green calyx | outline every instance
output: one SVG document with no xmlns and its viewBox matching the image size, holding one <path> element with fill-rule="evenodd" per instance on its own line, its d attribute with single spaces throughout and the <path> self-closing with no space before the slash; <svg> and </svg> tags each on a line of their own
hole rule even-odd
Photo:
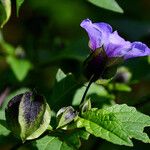
<svg viewBox="0 0 150 150">
<path fill-rule="evenodd" d="M 23 142 L 27 140 L 35 139 L 36 138 L 40 136 L 48 127 L 50 122 L 51 116 L 51 112 L 49 106 L 44 98 L 44 97 L 39 95 L 34 92 L 27 92 L 23 94 L 21 94 L 16 96 L 12 99 L 10 101 L 5 112 L 6 112 L 6 120 L 10 129 L 17 137 L 21 138 Z"/>
</svg>

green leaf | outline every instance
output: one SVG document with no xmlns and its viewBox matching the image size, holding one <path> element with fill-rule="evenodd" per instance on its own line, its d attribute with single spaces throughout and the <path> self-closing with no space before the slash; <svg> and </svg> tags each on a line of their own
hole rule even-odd
<svg viewBox="0 0 150 150">
<path fill-rule="evenodd" d="M 106 108 L 106 110 L 114 113 L 117 119 L 121 122 L 123 126 L 125 131 L 128 133 L 129 137 L 131 137 L 142 141 L 146 143 L 150 143 L 150 140 L 147 134 L 143 132 L 144 127 L 149 126 L 150 126 L 150 117 L 137 111 L 134 107 L 130 107 L 125 104 L 121 105 L 115 105 L 111 107 Z"/>
<path fill-rule="evenodd" d="M 83 116 L 83 118 L 79 118 L 77 122 L 77 127 L 82 128 L 80 127 L 85 127 L 86 131 L 87 131 L 91 134 L 92 134 L 97 137 L 100 137 L 109 141 L 116 144 L 123 145 L 132 146 L 132 143 L 127 134 L 123 129 L 121 125 L 119 124 L 121 124 L 116 118 L 113 114 L 109 114 L 109 112 L 102 110 L 93 110 L 95 111 L 90 111 L 86 112 Z"/>
<path fill-rule="evenodd" d="M 10 17 L 11 13 L 11 1 L 9 0 L 0 0 L 0 27 L 3 27 L 6 23 Z"/>
<path fill-rule="evenodd" d="M 16 0 L 16 6 L 17 12 L 17 16 L 19 16 L 19 10 L 24 1 L 25 0 Z"/>
<path fill-rule="evenodd" d="M 65 142 L 60 140 L 58 137 L 50 136 L 46 136 L 38 140 L 36 140 L 36 147 L 40 150 L 73 150 L 73 148 L 69 147 Z"/>
<path fill-rule="evenodd" d="M 50 150 L 48 149 L 55 150 L 73 150 L 78 149 L 81 145 L 81 141 L 80 141 L 81 139 L 88 140 L 90 134 L 87 132 L 81 129 L 76 129 L 78 128 L 71 130 L 61 130 L 61 131 L 56 133 L 56 132 L 52 135 L 46 136 L 38 140 L 36 140 L 36 145 L 39 150 Z"/>
<path fill-rule="evenodd" d="M 143 114 L 137 111 L 134 107 L 130 107 L 124 104 L 125 105 L 115 105 L 111 107 L 106 107 L 108 108 L 97 110 L 99 109 L 94 109 L 86 112 L 81 116 L 84 118 L 79 118 L 77 121 L 77 127 L 82 128 L 80 127 L 85 127 L 86 130 L 97 137 L 100 137 L 109 141 L 113 143 L 121 145 L 131 146 L 133 145 L 131 139 L 131 138 L 135 138 L 136 139 L 141 140 L 146 143 L 150 142 L 149 138 L 147 134 L 143 132 L 144 127 L 149 126 L 150 126 L 150 117 Z"/>
<path fill-rule="evenodd" d="M 79 83 L 76 82 L 74 76 L 70 73 L 66 75 L 61 71 L 59 69 L 56 75 L 56 81 L 54 86 L 53 89 L 51 97 L 51 101 L 49 101 L 51 106 L 54 110 L 57 109 L 57 110 L 59 109 L 59 105 L 63 106 L 70 105 L 74 94 L 76 90 L 79 86 Z"/>
<path fill-rule="evenodd" d="M 9 64 L 16 77 L 19 81 L 22 81 L 27 75 L 29 71 L 32 67 L 32 65 L 28 60 L 22 59 L 18 59 L 13 56 L 9 55 L 6 59 L 8 64 Z"/>
<path fill-rule="evenodd" d="M 88 0 L 88 1 L 97 6 L 107 9 L 111 10 L 116 12 L 123 13 L 123 10 L 118 4 L 115 0 Z"/>
</svg>

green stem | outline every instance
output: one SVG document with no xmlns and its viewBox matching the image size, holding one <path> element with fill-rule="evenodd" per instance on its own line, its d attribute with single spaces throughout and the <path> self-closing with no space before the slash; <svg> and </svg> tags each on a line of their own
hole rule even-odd
<svg viewBox="0 0 150 150">
<path fill-rule="evenodd" d="M 92 75 L 87 86 L 85 91 L 82 97 L 81 102 L 81 104 L 84 100 L 90 87 L 93 82 L 93 80 L 95 76 L 93 75 Z"/>
</svg>

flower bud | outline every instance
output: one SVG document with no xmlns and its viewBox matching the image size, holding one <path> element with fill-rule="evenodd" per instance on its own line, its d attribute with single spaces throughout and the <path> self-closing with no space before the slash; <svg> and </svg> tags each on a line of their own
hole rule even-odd
<svg viewBox="0 0 150 150">
<path fill-rule="evenodd" d="M 132 75 L 131 74 L 128 69 L 124 67 L 119 67 L 121 68 L 118 68 L 117 72 L 114 78 L 114 81 L 120 83 L 128 83 L 130 80 Z"/>
<path fill-rule="evenodd" d="M 90 55 L 88 57 L 85 61 L 84 64 L 84 74 L 89 80 L 94 74 L 95 78 L 95 79 L 92 80 L 97 80 L 101 75 L 105 67 L 105 60 L 104 60 L 106 57 L 105 53 L 103 53 L 103 49 L 101 48 L 99 49 L 98 49 L 95 51 Z M 101 50 L 102 52 L 102 53 L 100 52 Z"/>
<path fill-rule="evenodd" d="M 21 138 L 23 142 L 26 140 L 34 139 L 40 136 L 47 128 L 50 122 L 51 115 L 50 114 L 50 109 L 43 96 L 36 94 L 38 93 L 32 92 L 25 92 L 25 93 L 17 95 L 9 101 L 8 105 L 5 111 L 6 118 L 7 124 L 8 122 L 8 127 L 16 136 Z"/>
<path fill-rule="evenodd" d="M 15 51 L 15 55 L 18 56 L 16 57 L 21 59 L 25 58 L 25 54 L 26 56 L 24 49 L 22 47 L 18 46 Z"/>
<path fill-rule="evenodd" d="M 117 66 L 119 62 L 122 61 L 122 58 L 110 58 L 107 56 L 105 51 L 103 47 L 102 47 L 100 48 L 99 48 L 94 51 L 93 52 L 85 61 L 84 64 L 84 75 L 89 79 L 93 76 L 94 76 L 93 81 L 93 82 L 99 79 L 99 78 L 106 79 L 112 78 L 115 74 L 117 70 L 116 64 Z"/>
<path fill-rule="evenodd" d="M 57 115 L 58 124 L 57 128 L 63 127 L 65 125 L 69 123 L 74 120 L 77 116 L 78 114 L 74 109 L 73 107 L 69 106 L 68 107 L 64 107 L 62 108 L 58 111 L 56 117 Z"/>
<path fill-rule="evenodd" d="M 81 109 L 81 113 L 83 113 L 91 109 L 91 102 L 89 98 L 88 101 L 87 99 L 84 103 L 83 101 L 83 105 L 82 103 L 80 107 Z"/>
</svg>

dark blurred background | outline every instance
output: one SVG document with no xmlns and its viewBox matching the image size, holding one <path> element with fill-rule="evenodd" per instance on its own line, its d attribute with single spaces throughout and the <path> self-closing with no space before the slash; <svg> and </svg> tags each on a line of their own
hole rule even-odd
<svg viewBox="0 0 150 150">
<path fill-rule="evenodd" d="M 5 58 L 0 58 L 0 93 L 2 93 L 8 88 L 10 93 L 16 90 L 24 87 L 32 89 L 36 88 L 50 101 L 50 95 L 55 79 L 55 75 L 58 68 L 61 68 L 65 73 L 72 72 L 75 76 L 77 82 L 85 82 L 85 79 L 82 74 L 82 63 L 89 53 L 88 42 L 88 37 L 84 30 L 80 26 L 81 21 L 86 18 L 90 18 L 94 22 L 106 22 L 112 25 L 114 30 L 117 30 L 126 40 L 133 41 L 142 41 L 150 47 L 150 0 L 118 0 L 119 5 L 123 8 L 124 12 L 123 14 L 103 9 L 93 5 L 85 0 L 35 0 L 25 0 L 20 10 L 19 17 L 16 17 L 15 1 L 12 1 L 12 14 L 9 21 L 2 30 L 2 33 L 5 41 L 6 41 L 15 47 L 20 46 L 24 49 L 24 57 L 29 60 L 33 64 L 33 68 L 29 72 L 24 80 L 20 82 L 16 77 L 5 60 Z M 130 60 L 124 63 L 132 73 L 132 77 L 130 85 L 132 88 L 132 92 L 128 93 L 119 93 L 118 98 L 120 99 L 119 103 L 126 103 L 129 105 L 136 106 L 138 110 L 150 115 L 150 71 L 150 62 L 147 57 L 143 57 Z M 121 146 L 117 146 L 100 139 L 95 139 L 92 137 L 85 149 L 84 141 L 81 149 L 104 150 L 109 149 L 113 150 L 120 149 L 130 149 L 135 150 L 148 149 L 148 144 L 144 144 L 140 142 L 135 141 L 135 146 L 132 148 Z"/>
</svg>

